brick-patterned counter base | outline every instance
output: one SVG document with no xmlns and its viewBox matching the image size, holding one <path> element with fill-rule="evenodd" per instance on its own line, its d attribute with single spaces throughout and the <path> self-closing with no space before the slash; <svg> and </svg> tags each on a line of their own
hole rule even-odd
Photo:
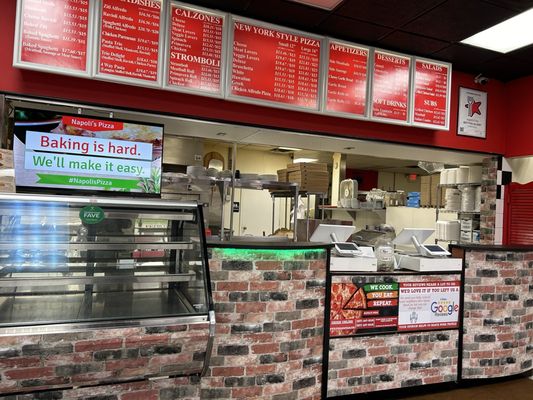
<svg viewBox="0 0 533 400">
<path fill-rule="evenodd" d="M 289 400 L 320 399 L 323 343 L 323 325 L 327 250 L 254 250 L 212 249 L 210 268 L 217 323 L 213 356 L 211 360 L 210 376 L 202 378 L 203 398 L 216 399 L 256 399 Z"/>
<path fill-rule="evenodd" d="M 408 387 L 434 383 L 452 382 L 457 380 L 458 348 L 459 330 L 445 330 L 441 331 L 413 332 L 341 338 L 329 338 L 329 356 L 327 394 L 330 397 Z M 384 282 L 457 281 L 461 278 L 457 273 L 448 275 L 397 275 L 372 277 L 368 276 L 334 276 L 334 282 L 353 282 L 358 284 Z"/>
<path fill-rule="evenodd" d="M 466 280 L 465 288 L 464 323 L 463 379 L 471 379 L 507 376 L 532 370 L 533 364 L 533 252 L 488 251 L 481 250 L 466 250 L 465 256 Z"/>
<path fill-rule="evenodd" d="M 28 392 L 70 387 L 95 385 L 142 379 L 149 377 L 177 375 L 193 371 L 200 372 L 204 362 L 208 335 L 207 323 L 196 324 L 154 327 L 111 329 L 64 334 L 50 334 L 0 337 L 0 394 L 19 392 Z M 35 395 L 35 398 L 59 398 L 66 399 L 77 398 L 78 391 L 66 389 L 54 392 L 56 397 L 46 394 Z M 92 388 L 81 392 L 80 398 L 85 398 L 87 393 L 98 392 L 107 393 L 122 387 L 118 384 L 112 387 Z M 124 385 L 124 392 L 130 391 L 130 386 Z M 119 399 L 118 395 L 109 399 Z M 34 398 L 29 395 L 21 398 Z"/>
</svg>

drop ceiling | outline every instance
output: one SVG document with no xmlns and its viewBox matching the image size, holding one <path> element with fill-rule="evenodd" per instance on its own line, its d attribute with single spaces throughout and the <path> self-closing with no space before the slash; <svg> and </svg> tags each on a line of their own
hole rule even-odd
<svg viewBox="0 0 533 400">
<path fill-rule="evenodd" d="M 533 74 L 533 45 L 505 54 L 461 44 L 460 41 L 476 33 L 533 7 L 533 0 L 345 0 L 331 11 L 321 9 L 286 0 L 187 0 L 191 4 L 198 5 L 305 31 L 357 43 L 444 61 L 451 62 L 455 70 L 476 74 L 481 73 L 489 78 L 508 81 Z"/>
</svg>

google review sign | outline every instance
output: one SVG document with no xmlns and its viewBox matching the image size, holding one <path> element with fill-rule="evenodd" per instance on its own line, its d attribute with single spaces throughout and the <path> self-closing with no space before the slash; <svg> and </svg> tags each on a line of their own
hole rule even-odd
<svg viewBox="0 0 533 400">
<path fill-rule="evenodd" d="M 148 143 L 109 139 L 58 134 L 32 131 L 28 131 L 26 135 L 26 150 L 24 163 L 26 169 L 55 172 L 75 173 L 82 173 L 86 175 L 101 175 L 107 177 L 128 177 L 149 178 L 151 173 L 152 151 L 152 144 Z"/>
</svg>

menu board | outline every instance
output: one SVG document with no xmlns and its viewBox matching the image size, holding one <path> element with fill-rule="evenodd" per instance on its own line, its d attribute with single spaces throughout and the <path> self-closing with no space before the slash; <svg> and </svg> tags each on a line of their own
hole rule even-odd
<svg viewBox="0 0 533 400">
<path fill-rule="evenodd" d="M 224 19 L 223 15 L 171 3 L 169 29 L 168 68 L 165 86 L 169 88 L 184 88 L 212 93 L 221 95 L 222 91 L 221 85 L 222 79 L 222 59 Z"/>
<path fill-rule="evenodd" d="M 82 75 L 88 75 L 89 21 L 89 0 L 57 0 L 53 1 L 33 0 L 24 0 L 19 3 L 19 14 L 18 57 L 15 61 L 16 65 L 48 70 L 59 69 Z"/>
<path fill-rule="evenodd" d="M 372 118 L 391 122 L 404 123 L 408 122 L 409 83 L 410 73 L 410 57 L 400 55 L 386 52 L 379 50 L 375 50 L 374 55 L 372 94 Z"/>
<path fill-rule="evenodd" d="M 162 125 L 70 115 L 50 111 L 16 108 L 14 130 L 14 163 L 16 184 L 18 188 L 34 191 L 54 189 L 63 190 L 115 191 L 148 195 L 159 195 L 161 186 L 161 177 L 163 129 Z"/>
<path fill-rule="evenodd" d="M 318 110 L 319 102 L 319 79 L 321 39 L 316 37 L 295 32 L 234 19 L 233 24 L 233 37 L 232 44 L 233 54 L 231 66 L 231 79 L 229 91 L 230 97 L 245 99 L 261 102 L 266 101 L 282 106 Z"/>
<path fill-rule="evenodd" d="M 369 49 L 335 41 L 329 41 L 329 51 L 327 77 L 327 83 L 325 101 L 325 111 L 337 113 L 341 113 L 364 117 L 366 114 Z"/>
<path fill-rule="evenodd" d="M 159 59 L 160 23 L 162 4 L 161 0 L 144 0 L 140 1 L 122 0 L 102 0 L 101 16 L 100 20 L 101 24 L 99 38 L 99 57 L 97 75 L 105 75 L 124 78 L 129 82 L 132 78 L 147 83 L 158 84 Z"/>
<path fill-rule="evenodd" d="M 413 123 L 416 125 L 431 126 L 439 128 L 448 128 L 448 113 L 449 83 L 450 69 L 449 64 L 437 63 L 426 60 L 421 60 L 417 59 L 415 62 L 414 77 L 413 102 Z"/>
<path fill-rule="evenodd" d="M 458 328 L 459 324 L 460 304 L 460 281 L 438 281 L 434 282 L 406 282 L 400 284 L 399 293 L 400 303 L 399 308 L 398 331 Z"/>
</svg>

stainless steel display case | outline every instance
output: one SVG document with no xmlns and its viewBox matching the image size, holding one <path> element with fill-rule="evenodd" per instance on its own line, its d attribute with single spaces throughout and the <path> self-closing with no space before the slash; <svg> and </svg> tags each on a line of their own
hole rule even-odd
<svg viewBox="0 0 533 400">
<path fill-rule="evenodd" d="M 106 198 L 9 194 L 0 194 L 0 334 L 59 332 L 110 327 L 138 326 L 208 322 L 214 327 L 214 316 L 207 263 L 202 207 L 194 202 L 180 202 L 146 199 Z M 93 205 L 103 212 L 104 219 L 95 223 L 83 222 L 81 216 L 82 208 Z"/>
</svg>

